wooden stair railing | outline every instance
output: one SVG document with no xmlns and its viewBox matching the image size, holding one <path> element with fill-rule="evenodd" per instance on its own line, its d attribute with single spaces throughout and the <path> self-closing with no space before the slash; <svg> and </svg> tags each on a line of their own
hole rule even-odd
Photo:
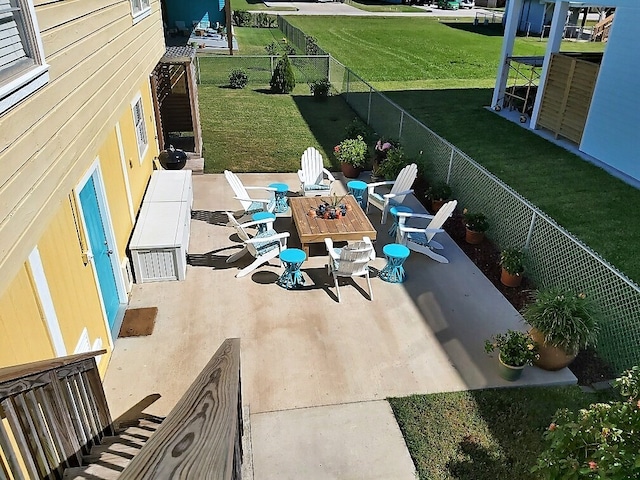
<svg viewBox="0 0 640 480">
<path fill-rule="evenodd" d="M 243 432 L 240 374 L 240 339 L 226 339 L 177 404 L 119 477 L 120 480 L 143 479 L 207 479 L 236 480 L 241 478 L 242 447 L 241 440 Z"/>
<path fill-rule="evenodd" d="M 65 468 L 82 465 L 82 454 L 88 454 L 92 446 L 105 436 L 114 434 L 111 418 L 94 356 L 105 354 L 106 350 L 96 351 L 0 369 L 0 448 L 2 452 L 0 459 L 0 479 L 7 470 L 15 480 L 27 478 L 61 479 Z M 9 425 L 6 429 L 3 417 Z M 6 462 L 3 467 L 3 456 Z"/>
<path fill-rule="evenodd" d="M 608 38 L 612 24 L 614 19 L 615 13 L 613 13 L 606 17 L 595 25 L 592 32 L 592 41 L 598 41 L 607 42 Z"/>
</svg>

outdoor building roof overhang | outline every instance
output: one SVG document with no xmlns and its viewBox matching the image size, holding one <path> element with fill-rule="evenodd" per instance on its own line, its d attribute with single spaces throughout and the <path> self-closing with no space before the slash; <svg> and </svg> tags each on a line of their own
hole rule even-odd
<svg viewBox="0 0 640 480">
<path fill-rule="evenodd" d="M 592 7 L 607 7 L 611 8 L 620 7 L 631 7 L 635 8 L 640 9 L 640 5 L 638 0 L 591 0 L 589 1 L 568 1 L 569 5 L 573 8 Z M 567 0 L 543 0 L 544 2 L 549 3 L 559 3 Z"/>
</svg>

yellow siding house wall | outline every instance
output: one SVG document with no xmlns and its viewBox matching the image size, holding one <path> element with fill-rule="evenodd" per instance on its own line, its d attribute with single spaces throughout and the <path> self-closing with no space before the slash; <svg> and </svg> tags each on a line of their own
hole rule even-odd
<svg viewBox="0 0 640 480">
<path fill-rule="evenodd" d="M 158 154 L 149 76 L 165 51 L 160 0 L 151 0 L 149 14 L 134 22 L 130 0 L 33 0 L 49 76 L 47 84 L 0 115 L 0 367 L 54 357 L 55 350 L 28 260 L 30 254 L 37 246 L 65 350 L 72 355 L 85 328 L 92 346 L 98 338 L 109 353 L 101 358 L 100 370 L 104 375 L 112 344 L 104 315 L 93 265 L 84 254 L 88 243 L 75 202 L 78 186 L 98 159 L 119 262 L 126 262 L 125 252 L 152 168 L 152 158 Z M 144 158 L 139 159 L 132 105 L 139 94 L 142 99 L 148 144 Z M 120 303 L 125 307 L 127 293 L 120 287 Z M 122 268 L 114 272 L 125 283 Z"/>
</svg>

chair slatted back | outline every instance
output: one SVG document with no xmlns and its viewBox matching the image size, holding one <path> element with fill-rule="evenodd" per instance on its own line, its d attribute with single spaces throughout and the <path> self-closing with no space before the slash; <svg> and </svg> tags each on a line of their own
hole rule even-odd
<svg viewBox="0 0 640 480">
<path fill-rule="evenodd" d="M 390 192 L 390 193 L 394 194 L 400 192 L 410 190 L 417 177 L 417 165 L 414 163 L 406 166 L 400 171 Z M 400 204 L 404 202 L 405 196 L 399 196 L 394 198 L 394 202 Z"/>
<path fill-rule="evenodd" d="M 427 229 L 440 229 L 456 208 L 457 204 L 457 200 L 453 200 L 444 204 L 439 210 L 428 225 Z M 426 231 L 427 241 L 431 240 L 436 233 L 432 231 L 427 233 Z"/>
<path fill-rule="evenodd" d="M 236 197 L 243 198 L 249 198 L 249 194 L 240 180 L 237 175 L 230 171 L 225 169 L 224 174 L 226 179 L 233 190 Z M 253 202 L 246 200 L 239 200 L 245 210 L 249 209 Z"/>
<path fill-rule="evenodd" d="M 303 153 L 301 159 L 301 169 L 303 173 L 304 183 L 310 185 L 321 184 L 323 179 L 323 159 L 321 153 L 313 147 L 308 147 Z"/>
<path fill-rule="evenodd" d="M 355 242 L 341 249 L 340 257 L 338 267 L 335 274 L 343 276 L 362 275 L 368 266 L 368 262 L 370 261 L 373 248 L 373 246 L 363 241 Z"/>
</svg>

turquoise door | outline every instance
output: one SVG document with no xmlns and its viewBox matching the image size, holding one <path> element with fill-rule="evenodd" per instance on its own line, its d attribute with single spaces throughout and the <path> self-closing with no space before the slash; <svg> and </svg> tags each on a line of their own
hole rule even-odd
<svg viewBox="0 0 640 480">
<path fill-rule="evenodd" d="M 110 256 L 113 252 L 108 244 L 105 228 L 98 201 L 94 179 L 92 175 L 82 189 L 79 196 L 87 231 L 97 273 L 101 293 L 110 328 L 113 330 L 119 306 L 119 297 L 113 267 Z"/>
</svg>

